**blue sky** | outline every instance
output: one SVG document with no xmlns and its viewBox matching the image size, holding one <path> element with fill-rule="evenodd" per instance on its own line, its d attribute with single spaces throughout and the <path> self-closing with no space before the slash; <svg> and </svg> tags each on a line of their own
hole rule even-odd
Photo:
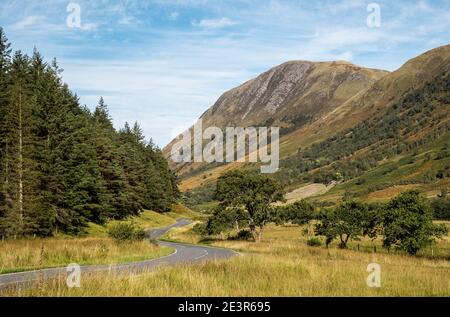
<svg viewBox="0 0 450 317">
<path fill-rule="evenodd" d="M 407 60 L 432 48 L 450 43 L 450 0 L 371 1 L 357 0 L 318 1 L 280 0 L 104 0 L 91 1 L 71 0 L 0 0 L 0 26 L 4 27 L 14 48 L 31 53 L 34 45 L 49 59 L 56 57 L 64 70 L 64 79 L 80 97 L 82 103 L 93 109 L 100 95 L 105 98 L 116 126 L 121 127 L 125 121 L 140 123 L 148 137 L 152 137 L 158 145 L 163 146 L 175 135 L 193 123 L 223 92 L 252 78 L 264 71 L 288 60 L 346 60 L 367 67 L 395 70 Z M 81 9 L 81 28 L 68 28 L 66 21 L 68 16 L 67 7 L 70 2 L 78 3 Z M 380 5 L 381 25 L 377 28 L 369 28 L 366 21 L 368 14 L 367 7 L 372 1 Z"/>
</svg>

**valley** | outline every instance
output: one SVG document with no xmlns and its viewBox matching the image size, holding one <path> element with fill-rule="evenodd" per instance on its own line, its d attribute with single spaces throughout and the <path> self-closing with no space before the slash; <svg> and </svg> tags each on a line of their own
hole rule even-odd
<svg viewBox="0 0 450 317">
<path fill-rule="evenodd" d="M 414 57 L 393 72 L 359 66 L 346 61 L 286 61 L 224 93 L 200 118 L 203 126 L 193 126 L 162 148 L 146 137 L 139 123 L 130 124 L 126 121 L 117 129 L 104 98 L 100 96 L 96 106 L 89 110 L 63 80 L 61 69 L 56 61 L 46 62 L 36 48 L 31 56 L 19 50 L 14 53 L 4 31 L 0 30 L 0 296 L 112 296 L 246 296 L 450 296 L 450 69 L 450 45 L 441 46 Z M 227 133 L 229 127 L 246 128 L 255 127 L 253 141 L 257 140 L 277 168 L 266 173 L 260 151 L 256 157 L 249 137 L 236 138 L 249 152 L 235 159 L 235 133 Z M 69 264 L 77 266 L 83 274 L 78 287 L 71 287 L 67 282 Z M 204 154 L 203 145 L 217 140 L 223 151 Z M 279 128 L 267 145 L 269 127 Z M 228 150 L 233 154 L 228 163 L 223 162 Z M 382 283 L 374 285 L 369 278 L 374 276 Z M 187 145 L 173 151 L 182 139 Z M 202 159 L 215 156 L 220 157 L 218 161 Z M 200 144 L 191 143 L 200 134 Z M 182 160 L 193 153 L 194 160 Z M 210 313 L 210 306 L 198 306 Z M 186 304 L 185 310 L 196 308 Z"/>
</svg>

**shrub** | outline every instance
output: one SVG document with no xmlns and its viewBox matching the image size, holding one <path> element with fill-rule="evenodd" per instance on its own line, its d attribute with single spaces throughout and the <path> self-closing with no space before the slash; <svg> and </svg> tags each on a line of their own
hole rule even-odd
<svg viewBox="0 0 450 317">
<path fill-rule="evenodd" d="M 237 234 L 229 237 L 228 240 L 238 240 L 245 241 L 250 240 L 254 238 L 251 231 L 246 229 L 242 230 L 240 230 Z"/>
<path fill-rule="evenodd" d="M 238 232 L 237 237 L 238 240 L 249 240 L 253 238 L 253 237 L 252 233 L 248 230 L 242 230 Z"/>
<path fill-rule="evenodd" d="M 195 224 L 192 230 L 193 232 L 202 236 L 204 236 L 208 235 L 207 228 L 205 223 L 198 223 L 196 224 Z"/>
<path fill-rule="evenodd" d="M 431 203 L 433 210 L 434 219 L 450 221 L 450 198 L 444 197 L 440 197 L 432 200 Z"/>
<path fill-rule="evenodd" d="M 315 237 L 311 238 L 307 240 L 307 244 L 308 246 L 317 247 L 322 245 L 321 240 L 319 238 Z"/>
<path fill-rule="evenodd" d="M 145 231 L 141 228 L 135 224 L 131 222 L 121 222 L 110 225 L 108 229 L 108 234 L 111 238 L 117 242 L 141 241 L 145 239 L 146 235 Z"/>
</svg>

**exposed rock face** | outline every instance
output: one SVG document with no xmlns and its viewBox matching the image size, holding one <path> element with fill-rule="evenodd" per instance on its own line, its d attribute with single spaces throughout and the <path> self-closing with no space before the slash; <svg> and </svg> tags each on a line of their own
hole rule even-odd
<svg viewBox="0 0 450 317">
<path fill-rule="evenodd" d="M 287 127 L 301 123 L 294 121 L 300 121 L 303 117 L 311 119 L 335 107 L 386 74 L 386 72 L 382 71 L 365 69 L 345 62 L 317 63 L 302 61 L 294 61 L 285 63 L 272 69 L 234 89 L 223 94 L 219 99 L 202 117 L 204 124 L 222 127 L 230 125 L 251 126 L 268 124 L 276 124 L 282 127 Z"/>
<path fill-rule="evenodd" d="M 278 108 L 282 106 L 285 100 L 292 99 L 298 95 L 304 87 L 308 84 L 305 80 L 314 63 L 305 62 L 300 63 L 286 63 L 265 73 L 253 80 L 223 95 L 207 114 L 206 116 L 211 116 L 223 110 L 233 111 L 237 116 L 241 112 L 245 112 L 240 120 L 245 120 L 252 111 L 258 112 L 259 111 L 266 112 L 270 115 L 274 115 Z M 233 109 L 234 103 L 238 106 Z M 256 108 L 260 105 L 260 109 Z"/>
</svg>

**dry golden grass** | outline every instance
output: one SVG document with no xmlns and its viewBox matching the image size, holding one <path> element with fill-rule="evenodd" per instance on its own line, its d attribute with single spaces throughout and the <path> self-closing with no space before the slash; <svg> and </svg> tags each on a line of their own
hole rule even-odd
<svg viewBox="0 0 450 317">
<path fill-rule="evenodd" d="M 305 237 L 301 237 L 301 229 L 297 227 L 278 227 L 270 226 L 266 231 L 262 243 L 238 241 L 219 241 L 214 244 L 239 250 L 243 255 L 227 260 L 164 268 L 138 276 L 120 275 L 109 273 L 83 278 L 81 289 L 68 289 L 63 280 L 49 282 L 38 289 L 23 290 L 18 293 L 10 292 L 3 295 L 42 296 L 450 296 L 450 261 L 442 259 L 433 259 L 396 254 L 362 252 L 320 247 L 309 247 L 304 243 Z M 369 288 L 366 284 L 368 264 L 374 262 L 381 265 L 382 288 Z M 195 235 L 188 229 L 178 229 L 168 236 L 195 242 Z M 450 244 L 449 239 L 441 243 Z"/>
<path fill-rule="evenodd" d="M 332 249 L 311 248 L 295 242 L 281 244 L 273 242 L 252 245 L 244 256 L 225 261 L 210 262 L 188 266 L 179 266 L 137 276 L 106 274 L 98 275 L 82 280 L 82 287 L 78 289 L 68 289 L 63 281 L 51 281 L 39 289 L 27 290 L 4 295 L 41 296 L 358 296 L 427 296 L 450 295 L 449 277 L 450 273 L 450 264 L 446 261 L 433 261 L 402 256 L 376 255 Z M 382 270 L 382 287 L 378 289 L 367 288 L 367 265 L 372 262 L 380 263 Z"/>
<path fill-rule="evenodd" d="M 147 241 L 118 244 L 112 241 L 107 234 L 108 226 L 118 221 L 113 221 L 103 225 L 89 224 L 85 238 L 73 238 L 62 235 L 56 238 L 42 239 L 32 239 L 10 240 L 0 242 L 0 274 L 38 269 L 43 268 L 62 266 L 72 263 L 77 263 L 81 265 L 94 264 L 110 264 L 134 262 L 155 258 L 169 254 L 172 249 L 151 244 Z M 155 228 L 173 224 L 180 217 L 193 218 L 199 215 L 180 204 L 173 204 L 171 212 L 163 214 L 152 211 L 145 211 L 138 216 L 125 220 L 133 222 L 145 229 Z"/>
<path fill-rule="evenodd" d="M 147 241 L 124 243 L 118 244 L 108 238 L 58 239 L 15 240 L 0 242 L 0 273 L 9 273 L 43 268 L 63 266 L 72 263 L 76 263 L 81 265 L 92 264 L 110 264 L 134 262 L 150 259 L 170 254 L 173 249 L 165 247 L 160 247 Z"/>
<path fill-rule="evenodd" d="M 125 220 L 126 222 L 131 221 L 145 229 L 149 229 L 162 227 L 170 225 L 176 222 L 177 219 L 182 218 L 195 218 L 200 216 L 200 214 L 191 210 L 183 205 L 177 204 L 173 204 L 170 212 L 164 213 L 159 213 L 154 211 L 146 210 L 142 212 L 139 216 L 131 217 Z M 107 230 L 108 226 L 111 224 L 124 221 L 112 221 L 102 226 L 102 225 L 90 223 L 87 231 L 88 236 L 93 237 L 108 237 Z"/>
<path fill-rule="evenodd" d="M 386 188 L 381 190 L 375 191 L 367 195 L 367 201 L 370 202 L 382 202 L 386 201 L 386 200 L 396 196 L 403 192 L 416 188 L 418 185 L 413 184 L 410 184 L 406 185 L 397 185 Z"/>
<path fill-rule="evenodd" d="M 285 195 L 286 201 L 284 204 L 290 204 L 303 199 L 314 196 L 322 195 L 326 193 L 337 184 L 334 182 L 327 186 L 323 184 L 315 183 L 304 185 L 297 188 L 289 192 Z"/>
<path fill-rule="evenodd" d="M 94 264 L 111 264 L 135 262 L 164 256 L 172 252 L 171 248 L 160 247 L 147 241 L 118 244 L 108 238 L 108 226 L 118 221 L 113 221 L 103 225 L 89 224 L 85 238 L 75 238 L 62 235 L 55 238 L 43 239 L 27 239 L 0 241 L 0 274 L 33 270 L 41 268 L 64 266 L 71 263 L 77 263 L 81 265 Z M 125 220 L 133 222 L 145 229 L 161 227 L 173 224 L 179 218 L 197 218 L 199 214 L 179 204 L 174 204 L 171 211 L 163 214 L 148 210 L 135 217 Z"/>
</svg>

